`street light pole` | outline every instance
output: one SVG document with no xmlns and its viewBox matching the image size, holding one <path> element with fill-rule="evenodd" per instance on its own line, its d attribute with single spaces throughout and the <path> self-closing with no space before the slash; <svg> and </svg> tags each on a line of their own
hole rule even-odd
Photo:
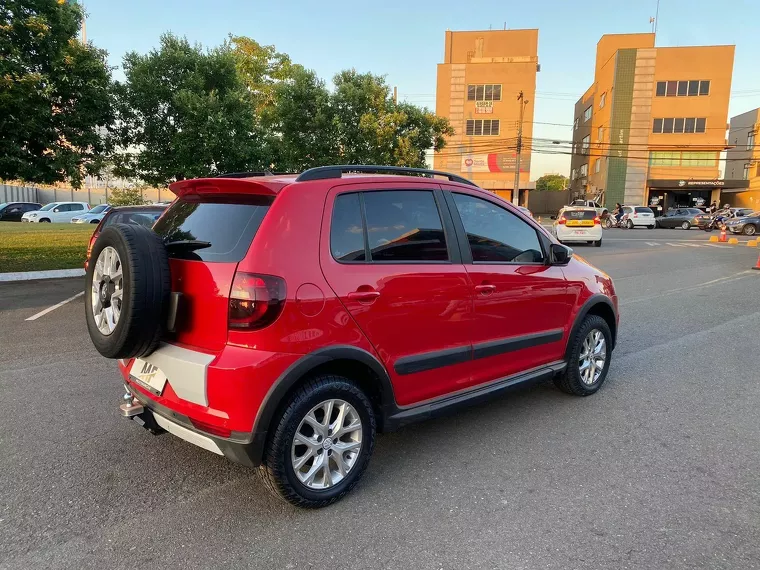
<svg viewBox="0 0 760 570">
<path fill-rule="evenodd" d="M 519 205 L 519 199 L 520 169 L 522 149 L 522 134 L 524 115 L 524 109 L 528 102 L 527 100 L 524 100 L 524 94 L 521 89 L 517 98 L 520 106 L 516 151 L 515 178 L 512 199 L 512 203 L 515 205 Z"/>
</svg>

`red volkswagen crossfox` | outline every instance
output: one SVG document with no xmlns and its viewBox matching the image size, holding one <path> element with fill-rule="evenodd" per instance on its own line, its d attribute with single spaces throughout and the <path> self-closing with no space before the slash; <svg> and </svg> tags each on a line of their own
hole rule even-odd
<svg viewBox="0 0 760 570">
<path fill-rule="evenodd" d="M 170 187 L 177 197 L 152 228 L 118 224 L 104 228 L 93 247 L 86 280 L 86 317 L 92 341 L 103 356 L 117 359 L 126 386 L 120 413 L 154 433 L 168 432 L 207 450 L 259 469 L 267 486 L 283 499 L 302 507 L 323 507 L 341 498 L 355 486 L 368 464 L 377 433 L 437 414 L 454 406 L 487 399 L 519 384 L 552 379 L 562 391 L 579 396 L 594 394 L 606 380 L 618 327 L 617 299 L 611 278 L 579 259 L 515 206 L 457 176 L 428 170 L 367 166 L 333 166 L 310 169 L 297 176 L 242 174 L 177 182 Z"/>
</svg>

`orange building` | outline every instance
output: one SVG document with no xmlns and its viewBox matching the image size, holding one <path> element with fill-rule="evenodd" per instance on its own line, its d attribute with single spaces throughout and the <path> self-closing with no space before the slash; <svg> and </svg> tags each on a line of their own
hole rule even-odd
<svg viewBox="0 0 760 570">
<path fill-rule="evenodd" d="M 741 179 L 747 181 L 747 188 L 742 188 L 735 192 L 724 191 L 721 197 L 722 201 L 736 207 L 742 207 L 751 208 L 756 211 L 760 211 L 760 147 L 756 142 L 756 136 L 760 129 L 760 109 L 753 109 L 730 119 L 728 141 L 732 148 L 727 152 L 726 179 Z"/>
<path fill-rule="evenodd" d="M 573 151 L 571 163 L 571 189 L 577 193 L 595 197 L 601 194 L 607 208 L 618 202 L 630 205 L 649 205 L 659 213 L 676 206 L 701 206 L 720 201 L 721 191 L 742 187 L 743 181 L 720 178 L 720 153 L 727 148 L 726 137 L 728 108 L 735 46 L 654 47 L 654 33 L 603 35 L 597 45 L 594 82 L 576 104 L 573 129 Z"/>
<path fill-rule="evenodd" d="M 520 107 L 523 106 L 523 141 L 531 139 L 535 96 L 536 74 L 539 68 L 537 52 L 538 30 L 469 31 L 456 32 L 446 31 L 444 63 L 438 65 L 436 99 L 436 113 L 449 119 L 455 131 L 444 149 L 433 157 L 435 169 L 458 173 L 475 181 L 480 186 L 511 200 L 515 181 L 516 155 Z M 526 190 L 530 177 L 530 150 L 521 153 L 519 187 Z M 518 95 L 522 91 L 524 100 L 518 102 Z M 524 193 L 522 203 L 528 200 Z"/>
</svg>

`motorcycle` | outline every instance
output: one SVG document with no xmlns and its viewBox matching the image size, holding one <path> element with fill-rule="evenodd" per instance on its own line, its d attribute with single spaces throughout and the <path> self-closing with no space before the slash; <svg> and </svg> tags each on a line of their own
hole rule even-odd
<svg viewBox="0 0 760 570">
<path fill-rule="evenodd" d="M 703 226 L 702 229 L 707 232 L 711 232 L 716 229 L 721 229 L 725 228 L 725 222 L 729 219 L 729 215 L 725 212 L 716 212 L 710 219 L 708 223 Z"/>
</svg>

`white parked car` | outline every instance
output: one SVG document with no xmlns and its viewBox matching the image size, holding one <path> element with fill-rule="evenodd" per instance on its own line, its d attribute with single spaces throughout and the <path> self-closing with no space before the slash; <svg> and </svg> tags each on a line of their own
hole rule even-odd
<svg viewBox="0 0 760 570">
<path fill-rule="evenodd" d="M 598 216 L 602 216 L 609 210 L 597 202 L 593 200 L 585 200 L 579 199 L 574 201 L 568 206 L 579 207 L 589 207 L 595 209 Z"/>
<path fill-rule="evenodd" d="M 111 205 L 103 204 L 94 207 L 85 213 L 71 218 L 71 223 L 88 223 L 97 224 L 102 220 L 106 213 L 112 209 Z"/>
<path fill-rule="evenodd" d="M 53 202 L 44 206 L 39 210 L 28 212 L 22 215 L 22 222 L 65 223 L 69 223 L 73 217 L 90 211 L 90 204 L 83 202 Z"/>
<path fill-rule="evenodd" d="M 600 247 L 602 243 L 602 227 L 600 219 L 595 208 L 585 207 L 565 206 L 559 213 L 552 227 L 552 231 L 556 238 L 562 243 L 593 243 L 595 247 Z"/>
<path fill-rule="evenodd" d="M 654 212 L 649 207 L 637 206 L 623 206 L 623 214 L 627 216 L 626 226 L 630 229 L 641 226 L 651 229 L 655 229 L 656 224 Z"/>
</svg>

